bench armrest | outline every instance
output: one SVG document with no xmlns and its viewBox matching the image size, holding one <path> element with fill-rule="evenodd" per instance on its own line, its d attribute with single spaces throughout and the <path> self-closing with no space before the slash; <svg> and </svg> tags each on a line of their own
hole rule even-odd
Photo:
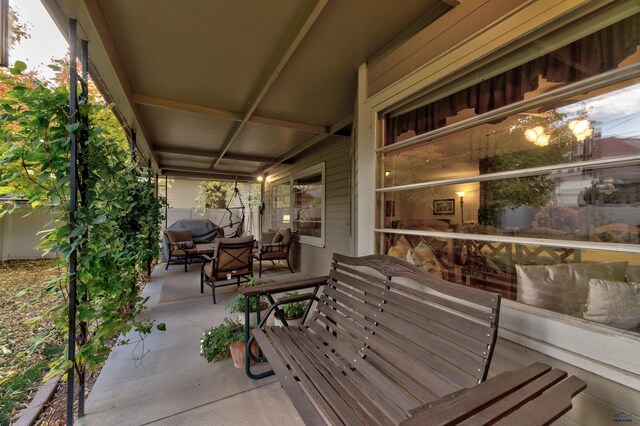
<svg viewBox="0 0 640 426">
<path fill-rule="evenodd" d="M 277 310 L 279 306 L 287 304 L 296 301 L 310 300 L 319 301 L 319 298 L 315 294 L 309 293 L 304 295 L 293 296 L 290 298 L 282 298 L 278 300 L 275 304 L 272 304 L 261 319 L 261 320 L 257 327 L 262 328 L 265 324 L 270 315 Z M 296 299 L 294 300 L 281 300 L 283 299 Z"/>
<path fill-rule="evenodd" d="M 253 286 L 242 287 L 238 290 L 240 294 L 244 295 L 245 297 L 249 297 L 278 293 L 315 287 L 326 284 L 329 277 L 327 276 L 323 276 L 321 277 L 317 277 L 284 283 L 276 283 L 260 284 Z"/>
</svg>

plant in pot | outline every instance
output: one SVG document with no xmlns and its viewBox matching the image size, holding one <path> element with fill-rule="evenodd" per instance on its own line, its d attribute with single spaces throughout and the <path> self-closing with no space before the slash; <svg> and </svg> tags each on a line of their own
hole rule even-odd
<svg viewBox="0 0 640 426">
<path fill-rule="evenodd" d="M 245 364 L 245 357 L 246 349 L 244 329 L 244 325 L 226 317 L 222 324 L 204 331 L 201 339 L 201 344 L 200 355 L 207 359 L 208 362 L 213 362 L 221 360 L 231 356 L 236 368 L 244 368 Z M 251 346 L 251 352 L 256 356 L 260 353 L 256 342 L 254 341 Z"/>
<path fill-rule="evenodd" d="M 286 303 L 280 306 L 281 311 L 284 313 L 286 319 L 289 326 L 296 326 L 302 324 L 302 318 L 305 309 L 307 305 L 308 301 L 294 301 L 296 302 Z M 298 292 L 294 291 L 285 293 L 284 297 L 289 297 L 298 296 Z M 275 326 L 283 326 L 282 321 L 276 317 L 275 320 Z"/>
<path fill-rule="evenodd" d="M 245 298 L 242 294 L 238 294 L 227 307 L 230 313 L 237 314 L 237 319 L 240 324 L 244 324 L 244 320 Z M 251 327 L 257 325 L 256 315 L 254 314 L 257 310 L 257 301 L 255 297 L 251 297 L 249 300 L 250 322 Z M 262 313 L 268 308 L 268 303 L 266 297 L 260 297 L 260 309 Z M 255 285 L 255 282 L 252 278 L 247 285 L 251 286 Z"/>
</svg>

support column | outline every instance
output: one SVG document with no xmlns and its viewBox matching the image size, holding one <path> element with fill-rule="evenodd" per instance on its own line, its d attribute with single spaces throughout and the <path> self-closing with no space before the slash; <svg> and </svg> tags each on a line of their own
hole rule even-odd
<svg viewBox="0 0 640 426">
<path fill-rule="evenodd" d="M 86 187 L 89 178 L 88 161 L 88 145 L 87 147 L 89 119 L 88 115 L 83 115 L 78 109 L 79 118 L 82 124 L 79 141 L 81 150 L 81 154 L 78 158 L 81 167 L 82 183 L 80 189 L 81 204 L 86 206 Z M 86 105 L 89 101 L 88 86 L 88 40 L 81 40 L 81 56 L 82 75 L 80 100 Z M 85 401 L 85 363 L 78 366 L 78 382 L 79 386 L 78 399 L 78 418 L 84 417 Z M 80 330 L 80 341 L 78 342 L 80 346 L 84 345 L 88 339 L 88 330 L 86 321 L 79 322 Z M 86 287 L 82 296 L 84 302 L 88 302 L 89 295 Z M 81 249 L 85 245 L 80 245 Z"/>
<path fill-rule="evenodd" d="M 169 176 L 165 175 L 165 231 L 168 227 L 168 177 Z"/>
<path fill-rule="evenodd" d="M 67 386 L 66 425 L 73 425 L 74 384 L 75 377 L 74 372 L 76 360 L 75 353 L 76 311 L 76 292 L 77 250 L 73 249 L 69 258 L 69 290 L 68 343 L 68 359 L 72 365 L 67 372 Z M 70 119 L 69 124 L 73 128 L 77 121 L 77 75 L 76 62 L 77 58 L 76 25 L 76 20 L 69 18 L 69 34 L 70 56 L 69 74 L 70 108 Z M 77 188 L 77 140 L 76 133 L 74 129 L 70 134 L 70 240 L 73 247 L 76 239 L 73 235 L 76 226 Z"/>
<path fill-rule="evenodd" d="M 137 148 L 137 137 L 136 132 L 133 128 L 131 131 L 130 140 L 131 157 L 131 161 L 136 165 L 137 165 L 137 152 L 136 154 Z"/>
<path fill-rule="evenodd" d="M 147 176 L 149 185 L 151 188 L 152 183 L 151 178 L 152 173 L 151 170 L 151 161 L 149 158 L 147 165 Z M 152 270 L 152 260 L 153 260 L 150 256 L 147 262 L 147 267 L 148 277 L 150 277 Z M 153 247 L 150 245 L 153 243 L 151 229 L 149 229 L 148 241 L 149 247 Z M 157 195 L 157 190 L 156 193 Z"/>
</svg>

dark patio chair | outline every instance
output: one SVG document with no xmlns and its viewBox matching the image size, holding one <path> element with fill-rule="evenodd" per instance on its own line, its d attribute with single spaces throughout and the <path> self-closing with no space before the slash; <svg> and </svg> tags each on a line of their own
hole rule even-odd
<svg viewBox="0 0 640 426">
<path fill-rule="evenodd" d="M 282 239 L 280 242 L 270 243 L 261 242 L 258 246 L 257 250 L 253 255 L 254 259 L 259 262 L 259 278 L 263 270 L 262 265 L 262 261 L 271 261 L 275 267 L 275 260 L 285 260 L 289 269 L 292 273 L 294 272 L 290 264 L 290 248 L 297 231 L 292 232 L 290 228 L 277 231 L 282 235 Z"/>
<path fill-rule="evenodd" d="M 239 286 L 241 282 L 249 281 L 253 277 L 252 266 L 252 253 L 254 245 L 254 236 L 247 236 L 238 238 L 221 238 L 216 240 L 214 248 L 214 253 L 213 257 L 203 256 L 204 259 L 201 270 L 201 274 L 200 285 L 202 294 L 205 284 L 212 288 L 213 299 L 213 303 L 216 304 L 215 288 L 235 284 Z M 231 281 L 234 277 L 236 281 Z"/>
<path fill-rule="evenodd" d="M 167 230 L 166 232 L 169 244 L 168 245 L 169 253 L 165 270 L 169 268 L 172 258 L 182 258 L 184 261 L 185 272 L 187 272 L 187 266 L 197 254 L 196 246 L 192 236 L 191 230 Z"/>
</svg>

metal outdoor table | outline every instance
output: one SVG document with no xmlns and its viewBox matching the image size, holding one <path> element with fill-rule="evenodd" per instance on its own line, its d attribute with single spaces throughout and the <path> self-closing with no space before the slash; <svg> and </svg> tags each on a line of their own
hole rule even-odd
<svg viewBox="0 0 640 426">
<path fill-rule="evenodd" d="M 299 279 L 289 282 L 276 282 L 269 280 L 258 281 L 257 285 L 239 288 L 239 293 L 245 297 L 245 341 L 247 346 L 246 355 L 246 364 L 245 369 L 247 376 L 253 379 L 259 379 L 273 374 L 272 370 L 266 371 L 255 375 L 251 371 L 250 361 L 263 362 L 267 360 L 262 357 L 254 358 L 250 350 L 250 337 L 250 319 L 249 302 L 251 297 L 255 297 L 259 301 L 261 296 L 265 296 L 268 300 L 270 305 L 266 311 L 265 318 L 261 321 L 260 304 L 257 302 L 257 311 L 256 313 L 258 326 L 262 326 L 272 311 L 282 321 L 285 326 L 287 325 L 284 315 L 278 306 L 283 303 L 288 303 L 299 300 L 307 300 L 309 301 L 303 315 L 302 320 L 303 324 L 307 316 L 316 297 L 319 287 L 327 283 L 328 276 Z M 274 294 L 298 290 L 313 289 L 312 293 L 308 294 L 280 299 L 282 301 L 278 302 L 272 298 Z"/>
</svg>

